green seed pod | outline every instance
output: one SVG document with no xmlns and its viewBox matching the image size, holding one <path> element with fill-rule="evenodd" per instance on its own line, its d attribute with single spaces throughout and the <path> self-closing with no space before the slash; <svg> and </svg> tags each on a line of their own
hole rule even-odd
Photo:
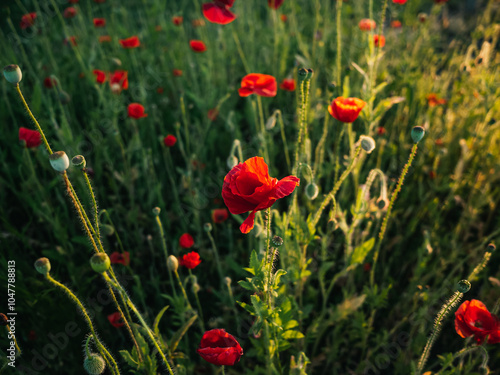
<svg viewBox="0 0 500 375">
<path fill-rule="evenodd" d="M 376 144 L 373 138 L 371 137 L 366 136 L 362 135 L 360 138 L 361 144 L 362 149 L 366 151 L 366 153 L 370 154 L 375 148 L 376 146 Z"/>
<path fill-rule="evenodd" d="M 178 264 L 178 259 L 174 255 L 170 255 L 167 259 L 167 266 L 169 270 L 174 272 L 177 271 L 179 263 Z"/>
<path fill-rule="evenodd" d="M 110 265 L 110 259 L 108 255 L 104 253 L 97 253 L 92 256 L 90 260 L 90 263 L 93 270 L 98 273 L 103 273 L 107 271 L 109 269 Z"/>
<path fill-rule="evenodd" d="M 101 230 L 101 233 L 105 236 L 110 236 L 114 234 L 114 227 L 110 225 L 104 224 L 100 224 L 99 226 Z"/>
<path fill-rule="evenodd" d="M 228 157 L 227 161 L 227 165 L 229 169 L 231 169 L 235 167 L 238 163 L 238 160 L 236 156 L 232 155 Z"/>
<path fill-rule="evenodd" d="M 274 112 L 268 119 L 266 122 L 265 126 L 266 130 L 270 130 L 274 128 L 276 124 L 276 116 Z"/>
<path fill-rule="evenodd" d="M 313 77 L 314 73 L 313 69 L 309 68 L 307 70 L 308 75 L 307 73 L 307 79 L 309 80 Z"/>
<path fill-rule="evenodd" d="M 196 294 L 199 292 L 200 288 L 199 284 L 196 281 L 194 284 L 193 282 L 192 288 L 192 292 Z"/>
<path fill-rule="evenodd" d="M 37 259 L 34 265 L 35 265 L 35 269 L 40 273 L 44 275 L 46 275 L 50 272 L 51 266 L 49 259 L 45 257 L 44 257 Z"/>
<path fill-rule="evenodd" d="M 205 223 L 204 226 L 204 231 L 206 232 L 210 232 L 212 231 L 212 227 L 211 223 Z"/>
<path fill-rule="evenodd" d="M 65 171 L 69 166 L 69 162 L 70 164 L 68 157 L 64 151 L 57 151 L 50 155 L 49 154 L 49 159 L 50 163 L 54 170 L 55 170 L 61 173 L 65 172 Z"/>
<path fill-rule="evenodd" d="M 467 280 L 462 280 L 458 282 L 456 287 L 458 292 L 462 293 L 466 293 L 470 290 L 471 286 L 471 283 Z"/>
<path fill-rule="evenodd" d="M 83 155 L 77 155 L 72 158 L 71 162 L 73 166 L 79 169 L 82 169 L 86 167 L 86 161 Z"/>
<path fill-rule="evenodd" d="M 99 375 L 103 373 L 105 369 L 106 365 L 105 361 L 104 360 L 100 355 L 95 353 L 91 353 L 90 356 L 86 356 L 84 360 L 84 364 L 83 366 L 87 373 L 91 375 Z"/>
<path fill-rule="evenodd" d="M 273 242 L 274 246 L 278 247 L 282 246 L 284 242 L 282 237 L 275 235 L 272 239 L 272 244 Z"/>
<path fill-rule="evenodd" d="M 17 85 L 22 79 L 22 72 L 19 67 L 18 65 L 12 64 L 4 67 L 3 73 L 6 80 L 11 83 Z"/>
<path fill-rule="evenodd" d="M 6 315 L 2 313 L 0 313 L 0 326 L 7 326 L 8 324 L 8 319 Z"/>
<path fill-rule="evenodd" d="M 298 72 L 298 81 L 301 82 L 305 80 L 307 80 L 308 74 L 308 70 L 304 68 L 300 68 Z"/>
<path fill-rule="evenodd" d="M 159 216 L 159 215 L 161 211 L 162 210 L 158 207 L 156 207 L 152 209 L 152 212 L 155 217 Z"/>
<path fill-rule="evenodd" d="M 414 142 L 414 143 L 418 143 L 424 136 L 425 132 L 424 128 L 420 126 L 414 126 L 411 132 L 411 136 Z"/>
<path fill-rule="evenodd" d="M 308 198 L 308 199 L 313 200 L 318 196 L 319 190 L 318 186 L 313 182 L 309 184 L 308 184 L 305 189 L 305 193 Z"/>
</svg>

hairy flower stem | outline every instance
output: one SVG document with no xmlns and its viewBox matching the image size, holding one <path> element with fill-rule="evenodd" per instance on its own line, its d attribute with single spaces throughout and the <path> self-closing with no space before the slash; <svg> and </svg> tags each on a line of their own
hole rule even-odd
<svg viewBox="0 0 500 375">
<path fill-rule="evenodd" d="M 178 282 L 178 284 L 182 292 L 183 296 L 186 301 L 188 309 L 192 310 L 192 307 L 190 303 L 186 292 L 179 275 L 176 269 L 174 272 Z"/>
<path fill-rule="evenodd" d="M 202 308 L 198 295 L 198 291 L 197 291 L 193 289 L 192 291 L 195 296 L 196 303 L 197 305 L 200 325 L 202 332 L 205 332 L 204 321 Z M 195 282 L 193 284 L 197 282 L 197 278 L 193 275 L 191 269 L 189 269 L 189 278 Z"/>
<path fill-rule="evenodd" d="M 221 282 L 222 282 L 224 278 L 221 265 L 220 259 L 218 253 L 217 247 L 215 243 L 214 239 L 210 231 L 206 231 L 207 234 L 211 243 L 217 267 L 217 268 Z"/>
<path fill-rule="evenodd" d="M 397 185 L 393 192 L 388 206 L 387 211 L 380 229 L 379 236 L 378 234 L 379 240 L 377 246 L 374 253 L 373 262 L 370 275 L 370 283 L 373 287 L 374 283 L 374 278 L 376 266 L 381 246 L 387 227 L 388 221 L 390 217 L 394 203 L 397 198 L 399 193 L 401 190 L 405 177 L 414 159 L 417 152 L 417 143 L 415 143 L 412 148 L 409 158 L 403 169 L 401 174 L 398 180 Z"/>
<path fill-rule="evenodd" d="M 466 347 L 454 354 L 452 359 L 445 366 L 435 373 L 435 375 L 439 375 L 445 370 L 450 367 L 455 359 L 463 357 L 468 354 L 474 351 L 479 350 L 483 358 L 480 368 L 484 370 L 486 374 L 489 374 L 489 370 L 488 366 L 489 356 L 487 350 L 481 345 L 476 345 L 474 346 Z"/>
<path fill-rule="evenodd" d="M 86 171 L 84 170 L 83 169 L 83 173 L 85 180 L 85 181 L 90 193 L 93 205 L 94 211 L 94 222 L 96 234 L 97 239 L 100 241 L 100 232 L 99 227 L 98 212 L 98 208 L 96 199 L 93 190 L 90 180 Z"/>
<path fill-rule="evenodd" d="M 93 336 L 94 336 L 96 345 L 101 355 L 106 361 L 108 366 L 114 374 L 119 375 L 120 373 L 117 365 L 115 360 L 103 345 L 100 341 L 97 336 L 92 322 L 84 306 L 72 291 L 64 285 L 60 283 L 54 279 L 47 272 L 46 279 L 52 284 L 63 291 L 78 307 L 82 313 L 86 321 Z"/>
<path fill-rule="evenodd" d="M 161 220 L 159 216 L 159 215 L 155 217 L 155 218 L 161 238 L 163 251 L 165 256 L 165 262 L 167 262 L 168 258 L 168 253 L 165 236 Z M 176 292 L 172 275 L 172 271 L 167 266 L 170 282 L 170 283 L 172 290 L 174 296 L 177 297 L 177 293 Z"/>
<path fill-rule="evenodd" d="M 277 110 L 278 121 L 280 125 L 281 138 L 282 138 L 287 166 L 289 171 L 291 171 L 291 164 L 288 147 L 286 139 L 284 122 L 283 121 L 282 114 L 280 110 Z"/>
<path fill-rule="evenodd" d="M 270 239 L 270 237 L 271 218 L 272 218 L 271 212 L 271 208 L 270 207 L 266 209 L 265 219 L 267 232 L 266 247 L 266 251 L 265 255 L 266 257 L 265 259 L 266 263 L 269 262 Z"/>
<path fill-rule="evenodd" d="M 342 8 L 343 0 L 337 0 L 336 3 L 336 13 L 337 39 L 337 56 L 336 60 L 337 74 L 337 87 L 342 88 L 341 75 L 341 21 L 341 12 Z"/>
<path fill-rule="evenodd" d="M 266 161 L 270 162 L 268 149 L 266 135 L 265 122 L 263 109 L 261 96 L 257 95 L 257 103 L 259 115 L 255 117 L 259 117 L 260 131 L 262 137 L 264 153 Z"/>
<path fill-rule="evenodd" d="M 309 93 L 310 83 L 310 79 L 304 79 L 300 84 L 301 103 L 300 112 L 300 118 L 299 131 L 296 144 L 295 151 L 295 163 L 294 168 L 292 174 L 296 175 L 299 163 L 299 159 L 301 148 L 301 144 L 303 143 L 305 148 L 305 140 L 307 136 L 307 106 Z M 304 142 L 302 141 L 304 137 Z"/>
</svg>

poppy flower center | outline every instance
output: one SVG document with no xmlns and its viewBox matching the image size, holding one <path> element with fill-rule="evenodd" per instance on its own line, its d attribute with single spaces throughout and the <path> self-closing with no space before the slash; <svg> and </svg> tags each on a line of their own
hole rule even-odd
<svg viewBox="0 0 500 375">
<path fill-rule="evenodd" d="M 239 176 L 236 181 L 236 186 L 240 194 L 245 195 L 250 195 L 254 194 L 255 190 L 263 185 L 263 183 L 261 182 L 250 173 L 248 174 L 244 174 Z"/>
</svg>

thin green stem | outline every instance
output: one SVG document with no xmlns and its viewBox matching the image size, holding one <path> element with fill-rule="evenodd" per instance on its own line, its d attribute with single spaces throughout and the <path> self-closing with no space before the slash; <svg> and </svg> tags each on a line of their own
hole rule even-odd
<svg viewBox="0 0 500 375">
<path fill-rule="evenodd" d="M 452 366 L 454 360 L 472 352 L 478 350 L 480 351 L 482 356 L 483 356 L 483 360 L 480 367 L 481 369 L 485 370 L 486 374 L 488 374 L 489 370 L 487 365 L 489 360 L 489 356 L 487 350 L 481 345 L 475 345 L 477 346 L 466 347 L 454 354 L 452 358 L 447 364 L 434 374 L 436 375 L 440 375 L 443 371 Z"/>
<path fill-rule="evenodd" d="M 202 307 L 199 300 L 198 293 L 198 292 L 194 287 L 197 283 L 197 279 L 192 273 L 191 269 L 189 269 L 189 274 L 191 279 L 193 283 L 193 289 L 192 291 L 195 296 L 195 298 L 197 305 L 198 310 L 198 314 L 200 318 L 199 320 L 202 331 L 203 332 L 205 332 L 204 321 Z"/>
<path fill-rule="evenodd" d="M 207 235 L 208 236 L 212 246 L 212 248 L 216 262 L 217 267 L 220 279 L 222 281 L 224 277 L 223 276 L 221 264 L 220 259 L 218 254 L 218 250 L 213 237 L 210 231 L 206 231 Z"/>
<path fill-rule="evenodd" d="M 265 122 L 263 109 L 262 100 L 260 95 L 257 95 L 257 101 L 259 116 L 259 121 L 261 130 L 260 130 L 264 146 L 263 148 L 266 161 L 270 162 L 266 136 L 267 135 L 265 127 Z"/>
<path fill-rule="evenodd" d="M 271 220 L 272 216 L 271 213 L 271 209 L 270 207 L 266 209 L 266 227 L 267 231 L 266 248 L 266 256 L 265 260 L 266 264 L 269 260 L 269 256 L 270 242 L 270 236 Z"/>
<path fill-rule="evenodd" d="M 83 174 L 88 188 L 90 193 L 93 205 L 94 211 L 95 229 L 97 238 L 100 239 L 99 221 L 98 218 L 98 208 L 97 203 L 90 180 L 86 171 L 84 170 L 83 169 Z"/>
<path fill-rule="evenodd" d="M 168 260 L 168 253 L 165 236 L 161 220 L 159 216 L 159 215 L 155 217 L 155 218 L 160 234 L 162 245 L 163 250 L 165 258 L 165 262 L 169 261 Z M 172 271 L 167 266 L 170 282 L 174 296 L 177 296 L 172 275 Z"/>
<path fill-rule="evenodd" d="M 177 271 L 178 270 L 174 270 L 175 275 L 177 279 L 179 287 L 180 287 L 184 298 L 187 304 L 188 309 L 192 310 L 192 307 L 190 303 L 186 292 L 179 275 Z"/>
<path fill-rule="evenodd" d="M 342 87 L 341 76 L 341 50 L 342 52 L 341 45 L 341 13 L 343 0 L 337 0 L 336 5 L 336 9 L 337 37 L 337 54 L 336 58 L 337 72 L 337 87 L 341 88 Z"/>
<path fill-rule="evenodd" d="M 281 111 L 279 109 L 277 112 L 279 124 L 280 124 L 281 137 L 283 142 L 285 157 L 287 165 L 289 171 L 291 171 L 291 164 L 288 147 L 286 139 L 285 130 L 284 124 Z"/>
</svg>

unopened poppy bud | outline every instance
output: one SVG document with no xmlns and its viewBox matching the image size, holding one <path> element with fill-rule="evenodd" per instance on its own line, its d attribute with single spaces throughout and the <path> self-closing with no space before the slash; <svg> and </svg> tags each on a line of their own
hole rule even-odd
<svg viewBox="0 0 500 375">
<path fill-rule="evenodd" d="M 266 130 L 270 130 L 274 128 L 276 124 L 276 116 L 274 112 L 268 119 L 266 122 L 265 126 Z"/>
<path fill-rule="evenodd" d="M 14 84 L 18 84 L 22 79 L 22 72 L 19 67 L 18 65 L 12 64 L 4 67 L 3 73 L 6 80 L 11 83 Z"/>
<path fill-rule="evenodd" d="M 105 236 L 110 236 L 114 234 L 114 227 L 110 225 L 104 224 L 100 224 L 99 226 L 101 230 L 101 233 Z"/>
<path fill-rule="evenodd" d="M 299 82 L 306 80 L 308 76 L 308 70 L 304 68 L 300 68 L 298 72 L 298 78 Z"/>
<path fill-rule="evenodd" d="M 167 266 L 170 271 L 176 272 L 178 268 L 178 259 L 174 255 L 170 255 L 167 259 Z"/>
<path fill-rule="evenodd" d="M 152 209 L 152 212 L 154 216 L 159 216 L 161 211 L 162 210 L 158 207 L 156 207 Z"/>
<path fill-rule="evenodd" d="M 109 269 L 110 265 L 110 259 L 108 255 L 104 253 L 97 253 L 92 256 L 90 260 L 90 263 L 93 270 L 98 273 L 103 273 L 107 271 Z"/>
<path fill-rule="evenodd" d="M 308 184 L 305 189 L 305 193 L 308 198 L 308 199 L 313 200 L 318 196 L 319 190 L 318 186 L 313 182 L 309 184 Z"/>
<path fill-rule="evenodd" d="M 44 275 L 46 275 L 50 272 L 51 266 L 49 259 L 45 257 L 41 257 L 43 258 L 39 258 L 35 263 L 35 269 L 40 273 Z"/>
<path fill-rule="evenodd" d="M 210 232 L 212 231 L 212 227 L 211 223 L 205 223 L 204 226 L 204 231 L 206 232 Z"/>
<path fill-rule="evenodd" d="M 77 155 L 73 157 L 71 161 L 72 165 L 77 168 L 82 169 L 86 167 L 86 161 L 83 155 Z"/>
<path fill-rule="evenodd" d="M 471 287 L 471 283 L 467 280 L 462 280 L 458 282 L 456 287 L 458 292 L 463 293 L 465 293 L 469 291 Z"/>
<path fill-rule="evenodd" d="M 426 13 L 419 13 L 418 16 L 419 21 L 422 23 L 426 21 L 428 16 Z"/>
<path fill-rule="evenodd" d="M 0 326 L 7 326 L 8 324 L 8 319 L 6 315 L 2 313 L 0 313 Z"/>
<path fill-rule="evenodd" d="M 232 155 L 228 157 L 227 161 L 227 165 L 229 169 L 231 169 L 235 167 L 238 163 L 238 160 L 236 156 Z"/>
<path fill-rule="evenodd" d="M 274 246 L 278 247 L 282 246 L 284 242 L 282 237 L 275 235 L 272 239 L 272 244 L 273 242 Z"/>
<path fill-rule="evenodd" d="M 49 159 L 50 163 L 54 170 L 59 171 L 57 172 L 63 173 L 69 166 L 69 159 L 65 152 L 63 151 L 57 151 L 50 155 L 49 154 Z"/>
<path fill-rule="evenodd" d="M 229 287 L 231 285 L 232 281 L 232 279 L 228 277 L 225 277 L 224 280 L 225 284 Z"/>
<path fill-rule="evenodd" d="M 196 281 L 194 284 L 193 282 L 192 288 L 192 292 L 196 294 L 199 292 L 200 288 L 199 284 Z"/>
<path fill-rule="evenodd" d="M 414 142 L 414 143 L 418 143 L 424 136 L 425 132 L 424 128 L 420 126 L 414 126 L 411 132 L 411 136 Z"/>
<path fill-rule="evenodd" d="M 122 64 L 121 60 L 117 58 L 111 58 L 111 61 L 117 66 L 121 66 Z"/>
<path fill-rule="evenodd" d="M 380 197 L 377 201 L 377 205 L 380 210 L 383 210 L 387 208 L 389 204 L 389 201 L 387 199 Z"/>
<path fill-rule="evenodd" d="M 91 353 L 90 355 L 85 357 L 83 366 L 86 372 L 91 375 L 99 375 L 103 373 L 105 369 L 106 365 L 105 361 L 104 360 L 100 355 L 95 353 Z"/>
<path fill-rule="evenodd" d="M 308 75 L 307 73 L 307 79 L 309 80 L 313 77 L 314 73 L 313 69 L 309 68 L 307 70 Z"/>
<path fill-rule="evenodd" d="M 489 243 L 487 247 L 488 251 L 492 252 L 496 250 L 496 246 L 492 243 Z"/>
<path fill-rule="evenodd" d="M 71 100 L 71 99 L 70 95 L 66 92 L 61 90 L 59 93 L 59 101 L 63 104 L 68 104 Z"/>
<path fill-rule="evenodd" d="M 360 137 L 361 141 L 361 146 L 368 154 L 370 153 L 375 149 L 376 145 L 376 144 L 373 138 L 371 137 L 366 136 L 362 136 Z"/>
</svg>

